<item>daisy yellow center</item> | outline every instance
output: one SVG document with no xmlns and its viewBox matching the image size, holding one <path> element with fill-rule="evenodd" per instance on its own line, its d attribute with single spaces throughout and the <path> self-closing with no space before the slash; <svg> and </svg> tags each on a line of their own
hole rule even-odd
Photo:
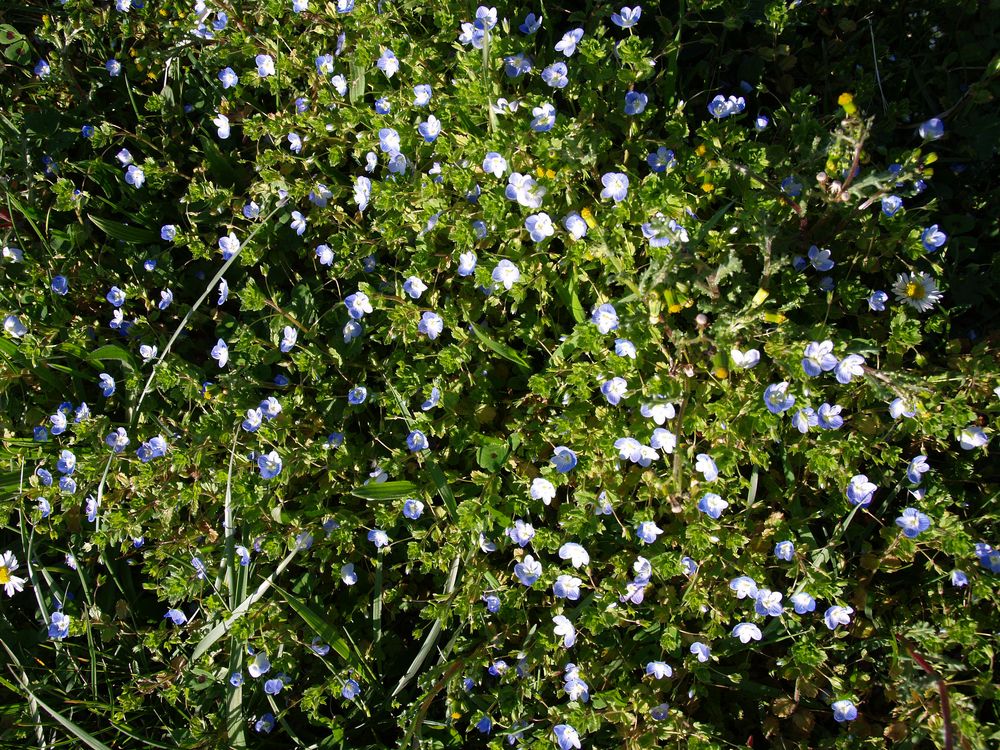
<svg viewBox="0 0 1000 750">
<path fill-rule="evenodd" d="M 924 299 L 926 296 L 926 290 L 923 285 L 914 281 L 910 281 L 905 288 L 905 293 L 908 298 L 918 300 Z"/>
<path fill-rule="evenodd" d="M 0 585 L 4 585 L 8 584 L 11 580 L 11 575 L 8 567 L 4 566 L 0 566 Z"/>
</svg>

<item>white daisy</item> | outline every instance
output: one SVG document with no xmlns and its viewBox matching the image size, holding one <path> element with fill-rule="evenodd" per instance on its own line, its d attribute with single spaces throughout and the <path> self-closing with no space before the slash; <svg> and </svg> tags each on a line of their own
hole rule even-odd
<svg viewBox="0 0 1000 750">
<path fill-rule="evenodd" d="M 0 558 L 0 583 L 4 588 L 8 596 L 12 597 L 14 593 L 22 591 L 25 583 L 25 579 L 17 576 L 13 575 L 13 571 L 19 568 L 18 563 L 15 557 L 11 551 L 6 551 Z"/>
<path fill-rule="evenodd" d="M 943 296 L 937 286 L 935 280 L 921 272 L 911 274 L 898 274 L 892 289 L 897 301 L 908 304 L 919 312 L 925 312 L 931 309 Z"/>
</svg>

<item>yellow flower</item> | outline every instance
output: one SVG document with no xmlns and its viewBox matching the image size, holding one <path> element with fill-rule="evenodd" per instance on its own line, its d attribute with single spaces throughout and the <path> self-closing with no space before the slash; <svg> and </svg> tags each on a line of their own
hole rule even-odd
<svg viewBox="0 0 1000 750">
<path fill-rule="evenodd" d="M 714 191 L 715 187 L 713 183 L 709 182 L 705 182 L 701 187 L 702 190 L 707 193 Z"/>
<path fill-rule="evenodd" d="M 841 94 L 838 99 L 838 103 L 845 111 L 849 115 L 853 115 L 857 110 L 857 108 L 853 102 L 853 95 L 846 92 Z"/>
<path fill-rule="evenodd" d="M 704 144 L 700 144 L 695 150 L 696 155 L 701 156 L 706 155 L 707 149 Z"/>
<path fill-rule="evenodd" d="M 596 222 L 590 209 L 586 207 L 580 210 L 580 213 L 582 218 L 584 219 L 590 229 L 597 227 L 596 226 Z"/>
</svg>

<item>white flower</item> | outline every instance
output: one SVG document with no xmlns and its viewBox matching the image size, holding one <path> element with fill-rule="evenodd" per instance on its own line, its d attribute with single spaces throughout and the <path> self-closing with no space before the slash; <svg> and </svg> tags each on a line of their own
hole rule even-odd
<svg viewBox="0 0 1000 750">
<path fill-rule="evenodd" d="M 942 299 L 943 295 L 939 290 L 934 279 L 921 272 L 911 274 L 898 274 L 896 282 L 892 285 L 892 290 L 898 301 L 908 304 L 919 312 L 925 312 L 933 308 L 934 304 Z"/>
<path fill-rule="evenodd" d="M 13 571 L 19 568 L 18 563 L 16 558 L 11 551 L 6 551 L 0 558 L 0 583 L 9 597 L 13 597 L 14 593 L 22 591 L 26 580 L 17 576 L 13 575 Z"/>
<path fill-rule="evenodd" d="M 545 505 L 549 505 L 556 494 L 556 488 L 550 481 L 544 478 L 539 477 L 534 479 L 530 488 L 529 493 L 532 498 L 536 500 L 541 500 Z"/>
</svg>

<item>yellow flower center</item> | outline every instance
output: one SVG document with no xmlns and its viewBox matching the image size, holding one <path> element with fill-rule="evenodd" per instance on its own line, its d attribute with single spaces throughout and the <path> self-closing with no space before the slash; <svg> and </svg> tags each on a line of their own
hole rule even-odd
<svg viewBox="0 0 1000 750">
<path fill-rule="evenodd" d="M 910 281 L 905 288 L 905 293 L 908 298 L 916 300 L 920 300 L 926 298 L 926 291 L 923 285 L 915 281 Z"/>
<path fill-rule="evenodd" d="M 5 566 L 0 566 L 0 585 L 6 585 L 11 581 L 11 577 L 9 569 Z"/>
</svg>

